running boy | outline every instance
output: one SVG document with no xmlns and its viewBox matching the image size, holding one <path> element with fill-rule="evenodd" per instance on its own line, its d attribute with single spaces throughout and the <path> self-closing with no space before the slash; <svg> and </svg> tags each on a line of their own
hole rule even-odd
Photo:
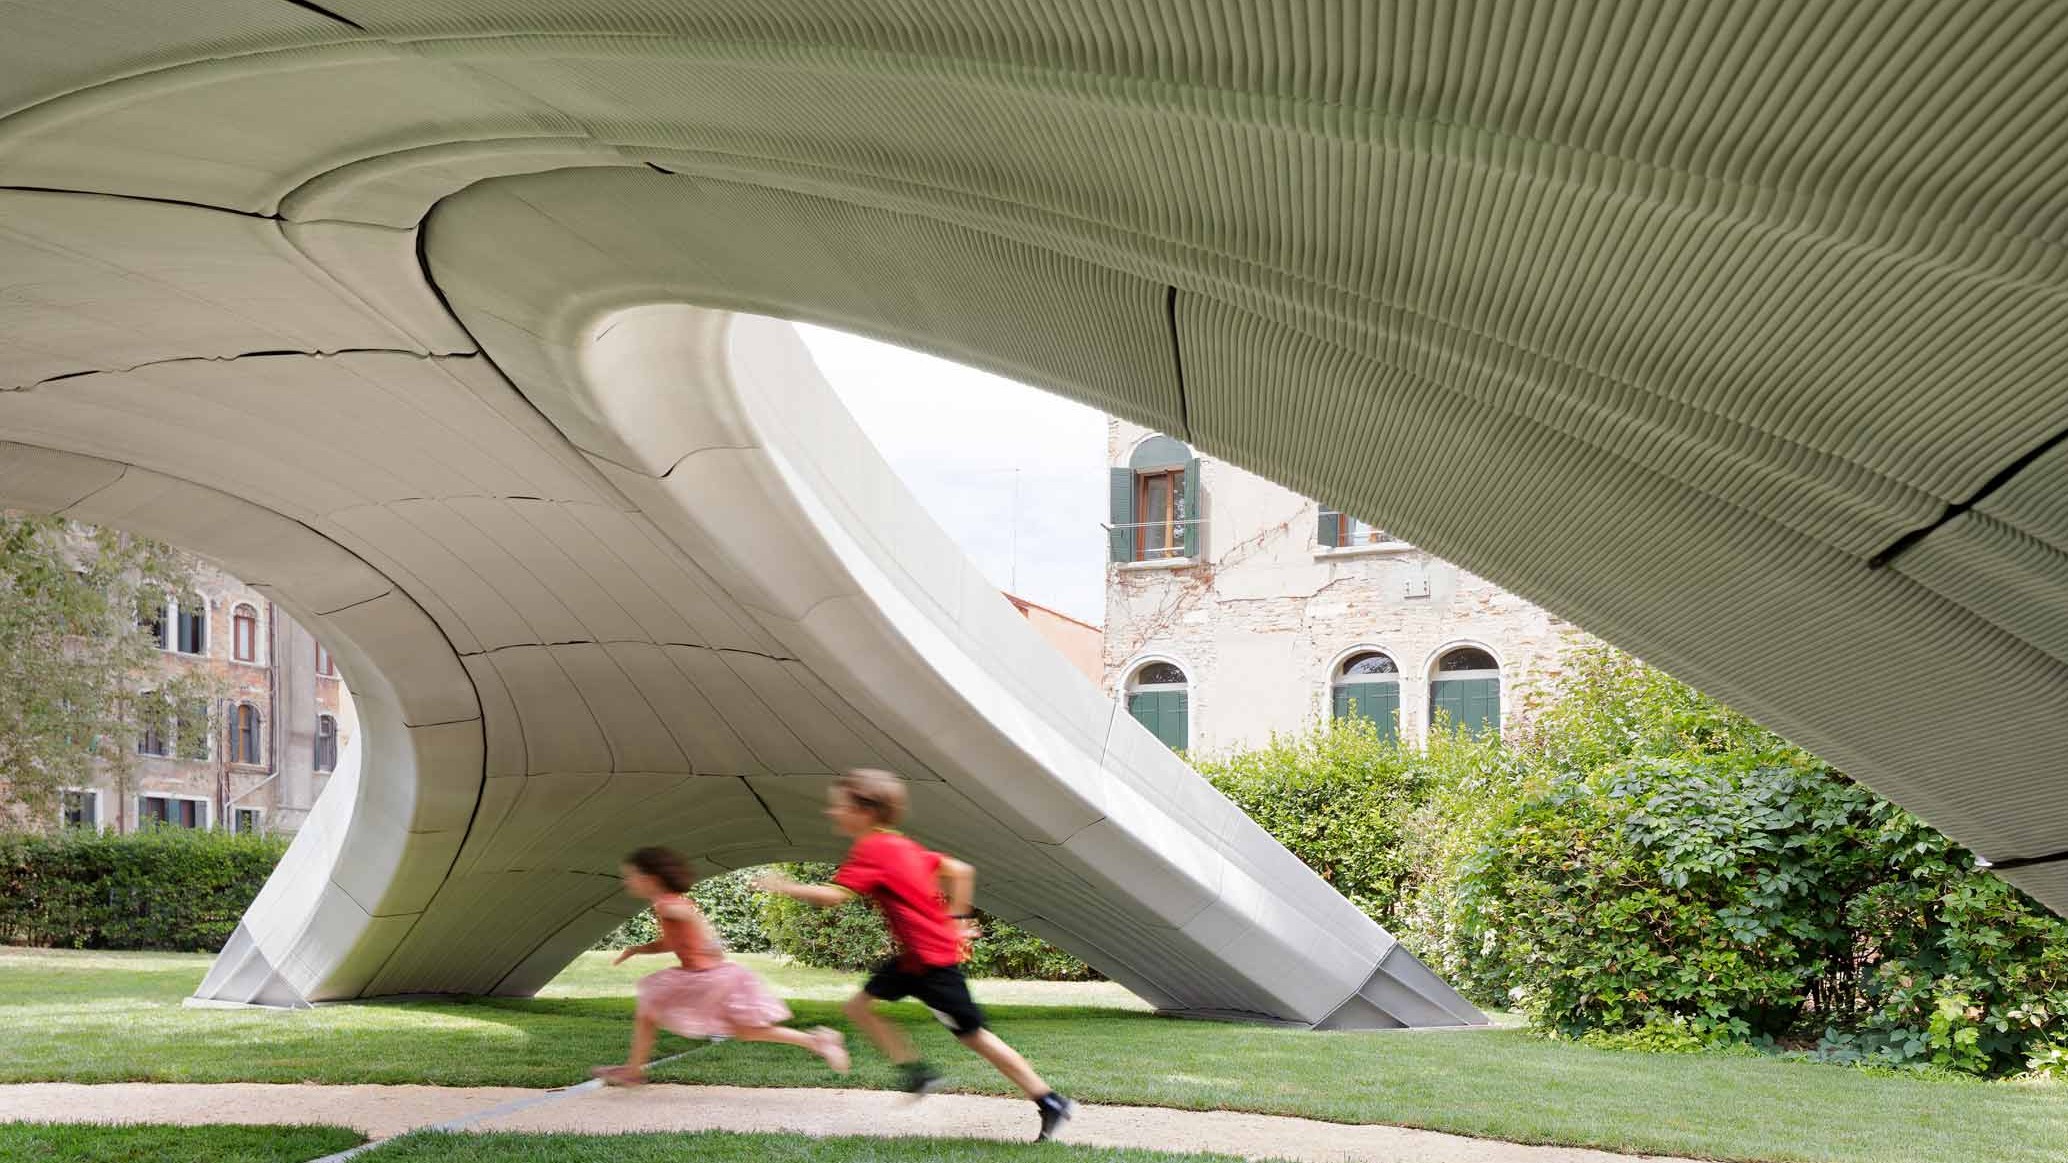
<svg viewBox="0 0 2068 1163">
<path fill-rule="evenodd" d="M 905 1089 L 916 1097 L 931 1093 L 944 1085 L 900 1028 L 876 1011 L 875 1004 L 911 997 L 926 1005 L 961 1043 L 985 1059 L 1036 1103 L 1040 1117 L 1039 1140 L 1047 1140 L 1074 1113 L 1074 1103 L 1052 1090 L 1017 1052 L 986 1028 L 985 1015 L 970 995 L 961 967 L 967 938 L 975 935 L 972 908 L 974 869 L 966 863 L 928 850 L 892 829 L 904 814 L 907 801 L 904 785 L 893 773 L 860 768 L 842 775 L 829 791 L 827 814 L 837 832 L 855 841 L 830 885 L 804 885 L 773 874 L 759 879 L 755 887 L 823 908 L 836 907 L 858 896 L 869 898 L 881 912 L 898 950 L 845 1006 L 845 1013 L 903 1072 Z"/>
</svg>

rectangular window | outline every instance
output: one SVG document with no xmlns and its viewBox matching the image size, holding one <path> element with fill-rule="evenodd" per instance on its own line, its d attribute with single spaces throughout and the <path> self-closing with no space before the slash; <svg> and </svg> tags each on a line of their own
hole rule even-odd
<svg viewBox="0 0 2068 1163">
<path fill-rule="evenodd" d="M 257 618 L 251 607 L 239 606 L 233 615 L 233 648 L 235 660 L 252 663 L 256 658 L 256 640 Z"/>
<path fill-rule="evenodd" d="M 1400 539 L 1386 531 L 1345 513 L 1323 509 L 1320 516 L 1320 542 L 1323 546 L 1336 547 L 1398 543 Z"/>
<path fill-rule="evenodd" d="M 136 748 L 139 755 L 158 757 L 170 756 L 170 749 L 164 735 L 154 726 L 146 726 L 139 732 Z"/>
<path fill-rule="evenodd" d="M 154 823 L 181 828 L 198 829 L 206 826 L 205 800 L 168 796 L 142 796 L 139 802 L 139 822 L 147 824 Z"/>
<path fill-rule="evenodd" d="M 315 771 L 321 773 L 334 772 L 337 761 L 337 721 L 329 715 L 320 715 L 314 744 L 313 765 Z"/>
<path fill-rule="evenodd" d="M 99 792 L 92 790 L 67 790 L 62 793 L 62 821 L 66 828 L 97 828 L 99 821 Z"/>
<path fill-rule="evenodd" d="M 316 674 L 324 676 L 335 676 L 336 672 L 331 655 L 321 643 L 317 643 L 315 648 L 316 652 Z"/>
<path fill-rule="evenodd" d="M 238 807 L 233 809 L 232 830 L 240 834 L 257 834 L 261 832 L 261 809 Z"/>
<path fill-rule="evenodd" d="M 1183 556 L 1185 541 L 1182 522 L 1183 479 L 1181 470 L 1139 473 L 1136 484 L 1136 560 L 1142 561 L 1166 559 Z"/>
</svg>

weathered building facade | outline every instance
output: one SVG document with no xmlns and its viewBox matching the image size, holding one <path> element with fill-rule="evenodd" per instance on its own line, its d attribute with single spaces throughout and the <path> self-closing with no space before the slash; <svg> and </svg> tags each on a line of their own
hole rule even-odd
<svg viewBox="0 0 2068 1163">
<path fill-rule="evenodd" d="M 1171 437 L 1114 419 L 1108 429 L 1110 488 L 1104 665 L 1106 687 L 1167 743 L 1179 749 L 1214 751 L 1251 746 L 1324 718 L 1358 714 L 1411 742 L 1425 739 L 1432 723 L 1446 721 L 1476 730 L 1496 730 L 1512 720 L 1528 691 L 1553 673 L 1577 630 L 1548 612 L 1375 527 L 1227 464 L 1199 456 Z"/>
<path fill-rule="evenodd" d="M 297 830 L 340 763 L 355 759 L 349 745 L 358 731 L 351 696 L 327 652 L 306 629 L 259 592 L 204 560 L 192 561 L 193 591 L 169 601 L 149 630 L 156 635 L 165 672 L 204 670 L 217 691 L 202 738 L 180 738 L 184 725 L 168 733 L 144 732 L 121 772 L 106 764 L 68 786 L 60 800 L 63 823 L 128 832 L 152 822 L 176 826 L 290 833 Z"/>
</svg>

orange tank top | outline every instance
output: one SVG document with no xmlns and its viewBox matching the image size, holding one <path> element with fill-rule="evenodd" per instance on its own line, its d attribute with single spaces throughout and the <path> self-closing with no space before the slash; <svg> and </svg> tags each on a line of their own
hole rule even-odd
<svg viewBox="0 0 2068 1163">
<path fill-rule="evenodd" d="M 660 941 L 666 950 L 675 954 L 684 968 L 698 971 L 713 968 L 725 961 L 725 947 L 694 903 L 679 895 L 672 898 L 688 906 L 692 915 L 684 919 L 671 919 L 656 906 L 655 914 L 661 936 Z"/>
</svg>

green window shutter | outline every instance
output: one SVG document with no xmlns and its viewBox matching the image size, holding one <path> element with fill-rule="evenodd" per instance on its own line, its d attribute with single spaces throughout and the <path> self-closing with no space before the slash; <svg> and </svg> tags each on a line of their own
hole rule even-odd
<svg viewBox="0 0 2068 1163">
<path fill-rule="evenodd" d="M 1187 460 L 1183 474 L 1183 493 L 1179 517 L 1186 522 L 1182 527 L 1183 551 L 1185 557 L 1198 561 L 1201 552 L 1203 524 L 1197 519 L 1202 516 L 1200 482 L 1200 460 L 1195 457 Z"/>
<path fill-rule="evenodd" d="M 1329 548 L 1340 547 L 1342 523 L 1338 512 L 1323 507 L 1319 512 L 1317 524 L 1317 542 L 1320 546 Z"/>
<path fill-rule="evenodd" d="M 1490 678 L 1471 681 L 1474 688 L 1470 709 L 1475 721 L 1475 733 L 1498 734 L 1500 727 L 1499 680 Z"/>
<path fill-rule="evenodd" d="M 1430 683 L 1430 725 L 1433 730 L 1441 725 L 1453 730 L 1462 724 L 1459 702 L 1461 682 L 1454 680 L 1439 680 Z"/>
<path fill-rule="evenodd" d="M 1127 707 L 1131 716 L 1153 733 L 1159 733 L 1159 706 L 1156 693 L 1132 693 L 1127 696 Z"/>
<path fill-rule="evenodd" d="M 1372 682 L 1337 685 L 1334 689 L 1334 718 L 1343 719 L 1354 714 L 1373 723 L 1380 738 L 1390 740 L 1396 738 L 1398 733 L 1399 685 L 1395 682 Z"/>
<path fill-rule="evenodd" d="M 1495 678 L 1441 680 L 1431 684 L 1431 720 L 1433 725 L 1439 712 L 1447 713 L 1451 727 L 1475 734 L 1499 731 L 1499 680 Z"/>
<path fill-rule="evenodd" d="M 1143 726 L 1174 751 L 1182 751 L 1188 747 L 1188 692 L 1180 689 L 1131 693 L 1127 699 L 1128 712 Z"/>
<path fill-rule="evenodd" d="M 1132 527 L 1135 520 L 1134 512 L 1136 476 L 1132 468 L 1111 468 L 1109 472 L 1110 503 L 1109 510 L 1109 542 L 1110 560 L 1117 563 L 1133 562 L 1136 542 L 1136 530 Z"/>
</svg>

